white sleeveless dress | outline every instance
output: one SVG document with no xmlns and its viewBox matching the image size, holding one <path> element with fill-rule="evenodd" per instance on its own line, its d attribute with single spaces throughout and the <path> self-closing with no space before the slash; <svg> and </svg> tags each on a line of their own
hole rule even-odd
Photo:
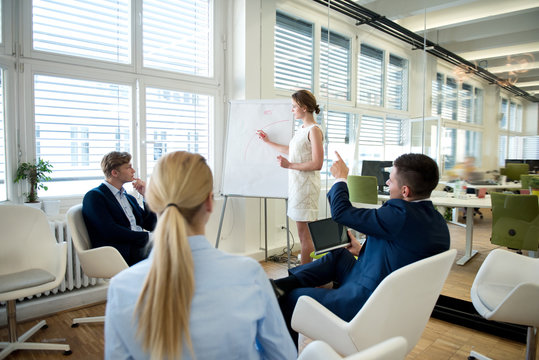
<svg viewBox="0 0 539 360">
<path fill-rule="evenodd" d="M 289 169 L 288 192 L 288 209 L 287 214 L 293 221 L 315 221 L 318 217 L 318 204 L 320 192 L 320 171 L 302 171 Z M 295 133 L 289 144 L 289 161 L 292 163 L 303 163 L 312 160 L 312 147 L 308 136 L 312 127 L 315 126 L 322 130 L 318 123 L 305 128 L 301 127 Z"/>
</svg>

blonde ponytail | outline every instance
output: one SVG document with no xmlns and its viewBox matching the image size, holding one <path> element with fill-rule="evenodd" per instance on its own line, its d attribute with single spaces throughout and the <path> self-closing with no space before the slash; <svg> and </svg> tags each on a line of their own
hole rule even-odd
<svg viewBox="0 0 539 360">
<path fill-rule="evenodd" d="M 146 192 L 148 204 L 159 216 L 154 236 L 155 242 L 153 253 L 153 262 L 136 305 L 135 315 L 138 321 L 137 334 L 141 341 L 143 349 L 149 353 L 152 359 L 178 358 L 182 354 L 184 341 L 194 356 L 189 330 L 190 310 L 195 288 L 193 260 L 187 234 L 188 227 L 195 215 L 211 192 L 213 186 L 211 173 L 202 156 L 185 152 L 176 152 L 165 155 L 156 165 Z"/>
</svg>

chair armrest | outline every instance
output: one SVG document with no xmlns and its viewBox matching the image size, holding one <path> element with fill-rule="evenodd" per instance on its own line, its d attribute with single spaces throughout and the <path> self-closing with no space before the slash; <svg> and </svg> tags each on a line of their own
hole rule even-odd
<svg viewBox="0 0 539 360">
<path fill-rule="evenodd" d="M 125 269 L 129 267 L 118 250 L 110 246 L 101 247 L 87 250 L 76 253 L 79 257 L 84 273 L 90 277 L 103 278 L 108 279 Z"/>
<path fill-rule="evenodd" d="M 311 297 L 305 296 L 301 296 L 298 300 L 292 316 L 291 325 L 294 330 L 305 335 L 314 340 L 322 340 L 328 343 L 337 352 L 344 355 L 349 355 L 358 351 L 348 335 L 348 330 L 349 324 L 341 319 Z"/>
<path fill-rule="evenodd" d="M 539 300 L 539 284 L 533 283 L 522 283 L 515 287 L 492 313 L 488 319 L 501 321 L 528 326 L 539 327 Z"/>
</svg>

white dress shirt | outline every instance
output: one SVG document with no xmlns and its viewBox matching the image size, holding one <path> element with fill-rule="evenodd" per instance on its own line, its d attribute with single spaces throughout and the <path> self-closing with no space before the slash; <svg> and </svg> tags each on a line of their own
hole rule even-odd
<svg viewBox="0 0 539 360">
<path fill-rule="evenodd" d="M 130 228 L 134 231 L 143 231 L 142 227 L 136 224 L 136 219 L 134 215 L 132 207 L 128 200 L 126 196 L 126 192 L 124 188 L 118 189 L 106 181 L 104 183 L 111 191 L 115 197 L 118 201 L 130 223 Z"/>
<path fill-rule="evenodd" d="M 274 292 L 262 267 L 254 259 L 228 254 L 212 247 L 203 235 L 188 237 L 194 261 L 195 292 L 191 307 L 189 330 L 196 359 L 296 359 L 297 353 L 281 314 Z M 153 260 L 153 251 L 149 258 L 121 272 L 111 280 L 108 292 L 105 327 L 105 359 L 149 359 L 148 354 L 143 352 L 140 342 L 136 338 L 137 325 L 133 318 L 134 308 Z M 188 347 L 183 345 L 182 359 L 192 359 Z"/>
</svg>

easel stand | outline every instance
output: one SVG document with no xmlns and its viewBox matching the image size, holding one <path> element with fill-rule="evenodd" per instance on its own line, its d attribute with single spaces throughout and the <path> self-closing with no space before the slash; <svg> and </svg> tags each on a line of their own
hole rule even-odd
<svg viewBox="0 0 539 360">
<path fill-rule="evenodd" d="M 248 198 L 251 196 L 235 195 L 224 195 L 224 200 L 221 214 L 218 229 L 216 242 L 214 247 L 218 248 L 224 217 L 225 212 L 227 203 L 229 197 L 241 197 Z M 268 250 L 267 217 L 267 201 L 268 197 L 264 197 L 264 222 L 265 244 L 265 262 L 268 258 Z M 285 213 L 286 222 L 287 238 L 287 264 L 289 269 L 291 267 L 290 260 L 291 252 L 290 243 L 290 239 L 289 220 Z M 285 209 L 287 209 L 288 200 L 284 197 L 285 203 Z M 251 197 L 254 198 L 261 198 L 259 197 Z M 276 198 L 270 198 L 271 199 L 278 199 Z"/>
</svg>

